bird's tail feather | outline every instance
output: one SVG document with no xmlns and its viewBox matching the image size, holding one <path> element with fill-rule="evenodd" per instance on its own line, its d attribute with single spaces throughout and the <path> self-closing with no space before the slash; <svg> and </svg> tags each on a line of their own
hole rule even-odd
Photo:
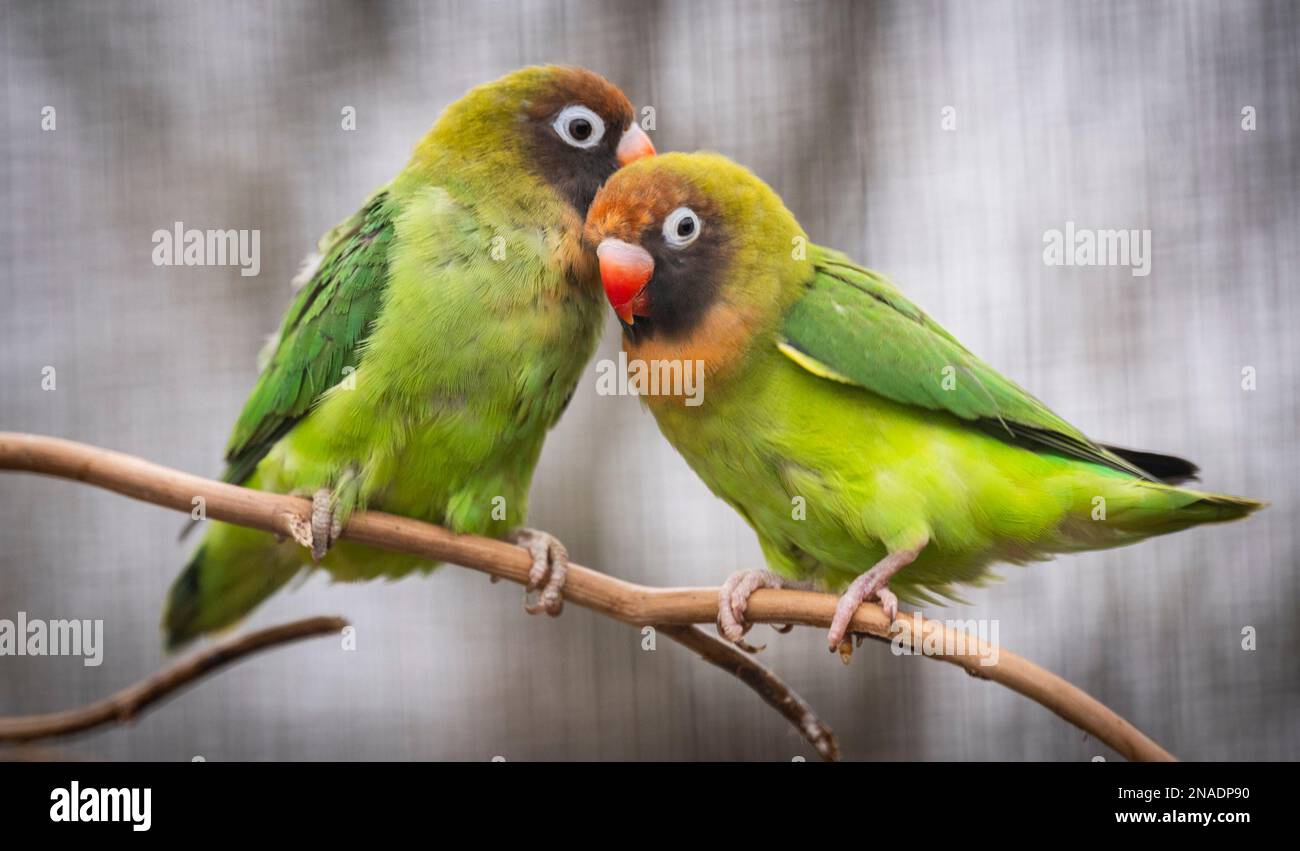
<svg viewBox="0 0 1300 851">
<path fill-rule="evenodd" d="M 1121 504 L 1121 510 L 1112 515 L 1111 521 L 1117 528 L 1145 536 L 1166 534 L 1202 524 L 1227 522 L 1243 518 L 1268 505 L 1264 502 L 1247 498 L 1201 491 L 1150 482 L 1136 482 L 1138 497 L 1127 504 Z"/>
<path fill-rule="evenodd" d="M 302 549 L 292 542 L 278 543 L 272 534 L 221 523 L 213 523 L 204 539 L 170 589 L 163 616 L 166 648 L 170 651 L 178 650 L 200 635 L 232 626 L 290 580 L 302 568 Z"/>
<path fill-rule="evenodd" d="M 1105 481 L 1095 480 L 1075 493 L 1075 508 L 1060 527 L 1061 537 L 1047 549 L 1053 552 L 1067 552 L 1104 549 L 1132 544 L 1147 538 L 1173 533 L 1203 524 L 1227 522 L 1243 518 L 1265 506 L 1265 502 L 1234 496 L 1197 491 L 1156 482 L 1121 477 L 1107 471 Z"/>
</svg>

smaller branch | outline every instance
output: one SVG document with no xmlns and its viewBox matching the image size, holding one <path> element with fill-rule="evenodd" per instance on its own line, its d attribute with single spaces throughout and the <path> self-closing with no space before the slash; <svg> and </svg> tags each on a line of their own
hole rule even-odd
<svg viewBox="0 0 1300 851">
<path fill-rule="evenodd" d="M 838 761 L 839 747 L 832 731 L 816 714 L 810 705 L 782 681 L 779 677 L 737 646 L 713 636 L 696 626 L 660 624 L 655 629 L 697 653 L 706 661 L 737 677 L 786 718 L 826 761 Z"/>
<path fill-rule="evenodd" d="M 169 666 L 151 676 L 100 701 L 67 711 L 38 715 L 0 718 L 0 741 L 27 741 L 79 732 L 109 723 L 127 723 L 152 706 L 205 675 L 257 652 L 315 636 L 340 633 L 349 623 L 341 617 L 316 616 L 225 639 Z"/>
</svg>

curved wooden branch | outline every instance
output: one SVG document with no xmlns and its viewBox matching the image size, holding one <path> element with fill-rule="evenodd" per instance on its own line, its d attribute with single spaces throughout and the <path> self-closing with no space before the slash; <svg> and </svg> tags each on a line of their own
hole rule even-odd
<svg viewBox="0 0 1300 851">
<path fill-rule="evenodd" d="M 95 485 L 130 497 L 189 513 L 196 497 L 203 497 L 207 517 L 289 536 L 291 523 L 309 522 L 310 504 L 306 499 L 256 491 L 187 474 L 120 453 L 50 437 L 0 432 L 0 468 L 57 476 Z M 1132 760 L 1172 760 L 1173 756 L 1110 709 L 1065 680 L 1004 649 L 995 650 L 971 636 L 917 615 L 901 616 L 892 628 L 881 607 L 864 603 L 855 614 L 850 630 L 899 643 L 909 651 L 958 665 L 972 675 L 997 682 L 1034 700 Z M 341 537 L 373 546 L 461 565 L 524 585 L 532 561 L 525 550 L 497 540 L 457 534 L 437 526 L 379 512 L 358 512 L 351 517 Z M 658 589 L 634 584 L 573 564 L 565 585 L 565 600 L 634 625 L 688 625 L 715 621 L 717 588 Z M 835 596 L 807 591 L 761 589 L 751 597 L 745 615 L 752 622 L 828 627 L 835 611 Z"/>
<path fill-rule="evenodd" d="M 318 616 L 275 626 L 222 640 L 169 666 L 147 678 L 97 702 L 62 712 L 0 719 L 0 741 L 22 742 L 79 732 L 113 722 L 128 723 L 149 707 L 209 673 L 262 650 L 325 634 L 339 634 L 349 623 L 341 617 Z"/>
</svg>

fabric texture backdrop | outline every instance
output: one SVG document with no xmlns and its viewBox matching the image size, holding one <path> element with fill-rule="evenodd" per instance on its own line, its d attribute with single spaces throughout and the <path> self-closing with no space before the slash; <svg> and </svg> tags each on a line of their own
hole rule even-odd
<svg viewBox="0 0 1300 851">
<path fill-rule="evenodd" d="M 1300 759 L 1297 498 L 1300 217 L 1300 5 L 1293 3 L 782 2 L 477 3 L 7 3 L 0 7 L 0 428 L 67 436 L 210 476 L 255 374 L 255 355 L 290 299 L 289 280 L 314 240 L 395 173 L 442 108 L 471 86 L 532 62 L 575 63 L 600 71 L 655 113 L 659 150 L 714 148 L 748 165 L 778 190 L 812 236 L 884 271 L 971 348 L 1098 439 L 1194 458 L 1207 488 L 1271 500 L 1271 508 L 1244 523 L 1199 529 L 1129 548 L 1003 571 L 1007 581 L 968 592 L 968 604 L 925 610 L 940 618 L 997 618 L 1001 642 L 1086 689 L 1184 759 Z M 788 759 L 815 756 L 786 723 L 735 681 L 665 640 L 646 652 L 639 632 L 571 605 L 560 620 L 524 616 L 519 589 L 452 567 L 421 580 L 337 586 L 318 576 L 258 609 L 249 626 L 337 611 L 358 627 L 355 652 L 327 638 L 272 652 L 218 675 L 127 727 L 55 745 L 75 757 L 142 759 Z M 76 658 L 0 657 L 0 715 L 53 711 L 96 699 L 163 664 L 157 621 L 164 593 L 189 552 L 176 538 L 181 515 L 64 481 L 0 474 L 0 617 L 104 619 L 105 663 L 87 668 Z M 546 447 L 534 484 L 532 524 L 558 534 L 578 561 L 651 586 L 717 584 L 730 570 L 761 565 L 754 534 L 694 477 L 635 399 L 596 395 L 594 365 Z M 766 660 L 821 711 L 851 759 L 1086 759 L 1117 756 L 1034 703 L 949 667 L 864 645 L 847 669 L 826 653 L 819 630 L 779 636 L 756 627 Z M 260 229 L 262 272 L 153 266 L 151 233 L 179 221 L 190 227 Z M 1152 272 L 1044 265 L 1043 233 L 1066 226 L 1151 230 Z M 612 315 L 597 358 L 613 357 L 619 343 Z M 42 391 L 43 367 L 56 367 L 57 389 Z M 56 130 L 41 130 L 43 107 L 55 107 Z M 356 108 L 356 130 L 341 129 L 343 107 Z M 1242 129 L 1245 106 L 1255 109 L 1256 130 Z M 1258 649 L 1241 648 L 1249 626 Z"/>
</svg>

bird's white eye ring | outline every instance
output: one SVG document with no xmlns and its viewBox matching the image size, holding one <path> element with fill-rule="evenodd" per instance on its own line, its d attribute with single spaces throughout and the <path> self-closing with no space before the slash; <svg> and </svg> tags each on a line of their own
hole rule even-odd
<svg viewBox="0 0 1300 851">
<path fill-rule="evenodd" d="M 678 208 L 668 215 L 664 221 L 663 228 L 663 235 L 666 243 L 671 247 L 678 249 L 682 249 L 694 242 L 698 237 L 702 227 L 702 223 L 698 215 L 688 207 L 683 206 Z"/>
<path fill-rule="evenodd" d="M 605 126 L 603 121 L 593 110 L 581 105 L 571 105 L 564 108 L 555 119 L 552 126 L 555 131 L 567 144 L 580 149 L 588 149 L 598 145 L 604 136 Z"/>
</svg>

